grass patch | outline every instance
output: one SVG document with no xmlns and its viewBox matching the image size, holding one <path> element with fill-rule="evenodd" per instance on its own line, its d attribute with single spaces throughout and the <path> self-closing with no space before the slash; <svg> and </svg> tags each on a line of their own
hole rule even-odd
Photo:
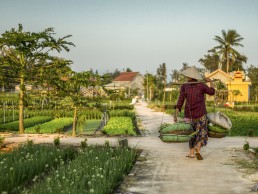
<svg viewBox="0 0 258 194">
<path fill-rule="evenodd" d="M 229 117 L 232 123 L 232 127 L 228 135 L 231 136 L 250 136 L 250 137 L 254 136 L 258 136 L 258 113 L 256 112 L 238 112 L 228 108 L 216 108 L 216 111 L 219 111 L 223 113 Z M 207 108 L 208 112 L 214 112 L 214 108 L 210 108 Z"/>
<path fill-rule="evenodd" d="M 96 129 L 98 129 L 101 123 L 101 120 L 96 120 L 92 119 L 94 120 L 87 120 L 77 124 L 77 132 L 76 130 L 77 135 L 91 135 L 95 134 Z M 70 128 L 66 133 L 66 134 L 71 135 L 72 133 L 72 128 Z"/>
<path fill-rule="evenodd" d="M 248 176 L 254 174 L 256 174 L 258 169 L 258 154 L 256 153 L 251 152 L 248 150 L 244 150 L 244 153 L 243 150 L 239 150 L 238 153 L 239 151 L 238 155 L 242 155 L 242 157 L 236 157 L 234 160 L 235 164 L 238 166 L 239 170 L 243 173 Z M 256 147 L 255 149 L 257 149 Z"/>
</svg>

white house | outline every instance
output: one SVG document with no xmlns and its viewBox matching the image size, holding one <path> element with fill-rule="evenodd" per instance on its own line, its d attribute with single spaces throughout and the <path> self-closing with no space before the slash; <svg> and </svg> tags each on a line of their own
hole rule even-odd
<svg viewBox="0 0 258 194">
<path fill-rule="evenodd" d="M 138 95 L 140 96 L 144 94 L 144 87 L 143 85 L 144 81 L 144 77 L 138 72 L 121 72 L 112 82 L 112 83 L 105 85 L 105 88 L 109 90 L 122 90 L 124 91 L 128 89 L 128 94 L 130 97 L 132 89 L 133 90 L 137 90 L 138 91 Z"/>
</svg>

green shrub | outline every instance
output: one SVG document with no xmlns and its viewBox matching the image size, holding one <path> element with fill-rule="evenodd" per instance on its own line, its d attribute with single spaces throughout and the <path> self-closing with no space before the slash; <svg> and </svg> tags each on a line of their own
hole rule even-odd
<svg viewBox="0 0 258 194">
<path fill-rule="evenodd" d="M 26 144 L 26 146 L 30 146 L 34 145 L 34 144 L 33 140 L 29 139 L 27 139 Z"/>
<path fill-rule="evenodd" d="M 60 146 L 60 137 L 55 137 L 54 140 L 54 145 L 56 146 Z"/>
<path fill-rule="evenodd" d="M 0 136 L 0 145 L 4 143 L 5 138 L 6 137 Z"/>
<path fill-rule="evenodd" d="M 247 134 L 247 136 L 252 137 L 254 136 L 254 132 L 253 129 L 248 129 Z"/>
<path fill-rule="evenodd" d="M 81 141 L 81 146 L 82 148 L 86 148 L 87 146 L 87 139 L 86 137 L 84 141 Z"/>
<path fill-rule="evenodd" d="M 249 142 L 245 142 L 244 146 L 243 144 L 243 149 L 245 150 L 249 150 L 250 147 Z"/>
</svg>

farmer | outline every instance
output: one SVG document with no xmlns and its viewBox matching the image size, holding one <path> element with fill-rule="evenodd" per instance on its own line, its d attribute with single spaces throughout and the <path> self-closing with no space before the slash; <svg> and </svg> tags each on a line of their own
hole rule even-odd
<svg viewBox="0 0 258 194">
<path fill-rule="evenodd" d="M 186 100 L 184 111 L 184 120 L 188 120 L 191 122 L 193 129 L 196 133 L 189 141 L 189 145 L 190 151 L 187 157 L 192 158 L 196 157 L 199 161 L 203 159 L 200 152 L 202 146 L 206 146 L 208 139 L 207 123 L 207 119 L 206 114 L 207 114 L 205 102 L 205 94 L 214 95 L 215 91 L 213 83 L 208 77 L 203 80 L 210 83 L 210 87 L 203 83 L 197 81 L 202 81 L 203 79 L 195 66 L 193 66 L 188 68 L 180 73 L 187 78 L 188 82 L 182 85 L 180 89 L 180 94 L 178 100 L 177 105 L 175 105 L 175 110 L 174 121 L 177 122 L 178 112 L 180 112 L 185 100 Z"/>
</svg>

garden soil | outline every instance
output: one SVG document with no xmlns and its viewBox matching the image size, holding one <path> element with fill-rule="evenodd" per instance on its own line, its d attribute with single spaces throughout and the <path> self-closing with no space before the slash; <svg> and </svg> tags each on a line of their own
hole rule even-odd
<svg viewBox="0 0 258 194">
<path fill-rule="evenodd" d="M 248 158 L 247 154 L 243 152 L 243 146 L 246 140 L 253 147 L 258 147 L 258 138 L 235 137 L 215 138 L 210 138 L 207 146 L 202 149 L 202 155 L 205 159 L 200 161 L 195 158 L 187 158 L 188 150 L 188 143 L 165 143 L 160 140 L 159 135 L 159 126 L 163 123 L 173 123 L 173 116 L 160 112 L 156 112 L 146 107 L 146 103 L 135 104 L 137 115 L 140 122 L 142 135 L 139 137 L 87 137 L 88 144 L 102 144 L 108 141 L 113 145 L 118 145 L 118 140 L 127 138 L 130 146 L 136 147 L 143 150 L 138 160 L 128 176 L 124 180 L 115 193 L 119 194 L 248 194 L 258 184 L 258 173 L 254 172 L 253 170 L 249 171 L 237 164 L 237 161 L 244 161 Z M 25 142 L 29 139 L 37 143 L 53 143 L 54 138 L 58 135 L 21 135 L 5 134 L 7 144 Z M 61 144 L 72 144 L 80 146 L 80 142 L 86 137 L 72 137 L 59 135 Z"/>
</svg>

